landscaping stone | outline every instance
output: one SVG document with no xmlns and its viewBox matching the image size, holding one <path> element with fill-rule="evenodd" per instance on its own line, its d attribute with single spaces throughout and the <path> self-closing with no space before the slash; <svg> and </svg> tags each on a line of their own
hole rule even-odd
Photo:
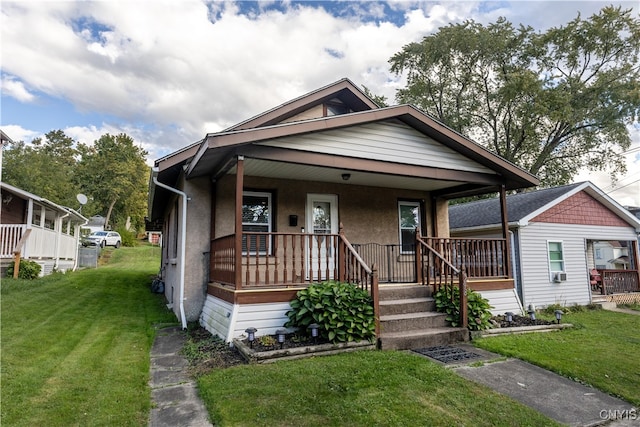
<svg viewBox="0 0 640 427">
<path fill-rule="evenodd" d="M 327 355 L 353 351 L 366 350 L 376 350 L 376 344 L 368 341 L 340 343 L 334 344 L 330 343 L 315 345 L 311 343 L 307 343 L 303 345 L 285 347 L 267 351 L 258 351 L 254 341 L 254 348 L 250 348 L 246 340 L 234 339 L 233 343 L 235 347 L 248 363 L 268 363 L 283 360 L 291 360 L 314 356 Z"/>
</svg>

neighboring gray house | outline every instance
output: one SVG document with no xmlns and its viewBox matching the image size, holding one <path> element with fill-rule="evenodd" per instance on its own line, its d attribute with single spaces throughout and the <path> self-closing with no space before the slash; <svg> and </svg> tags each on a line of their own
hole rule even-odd
<svg viewBox="0 0 640 427">
<path fill-rule="evenodd" d="M 506 198 L 512 245 L 513 266 L 517 292 L 524 307 L 532 304 L 538 307 L 554 304 L 568 305 L 575 304 L 587 304 L 606 295 L 605 299 L 622 301 L 610 294 L 621 294 L 628 300 L 632 292 L 640 292 L 638 266 L 638 242 L 637 237 L 640 232 L 640 221 L 589 181 L 564 186 L 511 195 Z M 501 233 L 499 199 L 488 199 L 450 206 L 449 211 L 451 237 L 461 237 L 487 238 Z M 627 263 L 615 262 L 600 264 L 597 256 L 605 257 L 604 250 L 607 246 L 611 247 L 611 256 L 626 257 Z M 505 306 L 500 306 L 495 312 L 504 312 Z M 592 276 L 598 276 L 590 287 Z M 615 242 L 616 252 L 610 242 Z"/>
</svg>

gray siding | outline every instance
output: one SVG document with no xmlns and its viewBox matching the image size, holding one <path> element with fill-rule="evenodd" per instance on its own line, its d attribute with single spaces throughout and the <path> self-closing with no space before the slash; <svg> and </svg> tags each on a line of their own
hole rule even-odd
<svg viewBox="0 0 640 427">
<path fill-rule="evenodd" d="M 523 288 L 523 304 L 526 308 L 530 304 L 540 307 L 552 304 L 570 305 L 575 304 L 585 305 L 591 302 L 586 249 L 586 240 L 635 240 L 635 234 L 631 228 L 542 223 L 531 223 L 527 226 L 520 229 L 521 241 L 520 241 Z M 555 283 L 551 281 L 548 261 L 547 246 L 547 241 L 563 241 L 565 268 L 567 280 L 560 283 Z"/>
<path fill-rule="evenodd" d="M 496 174 L 495 172 L 448 148 L 410 127 L 403 124 L 386 122 L 381 122 L 292 137 L 287 137 L 261 143 L 263 145 L 352 157 L 448 169 Z"/>
</svg>

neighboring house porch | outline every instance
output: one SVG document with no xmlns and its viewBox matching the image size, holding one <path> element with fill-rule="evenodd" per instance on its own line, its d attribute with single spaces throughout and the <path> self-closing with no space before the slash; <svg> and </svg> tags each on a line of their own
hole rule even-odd
<svg viewBox="0 0 640 427">
<path fill-rule="evenodd" d="M 42 267 L 41 275 L 50 274 L 54 269 L 61 271 L 72 270 L 76 267 L 80 235 L 80 225 L 86 222 L 86 218 L 72 209 L 63 207 L 43 198 L 5 183 L 0 183 L 1 195 L 0 252 L 0 262 L 2 266 L 3 274 L 7 266 L 13 263 L 16 252 L 20 253 L 21 258 L 37 262 Z"/>
</svg>

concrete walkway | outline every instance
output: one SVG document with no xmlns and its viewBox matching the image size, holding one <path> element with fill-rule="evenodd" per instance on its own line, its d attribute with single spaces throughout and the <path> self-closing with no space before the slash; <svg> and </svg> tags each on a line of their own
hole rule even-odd
<svg viewBox="0 0 640 427">
<path fill-rule="evenodd" d="M 150 377 L 150 386 L 152 390 L 152 407 L 150 415 L 149 426 L 154 427 L 211 427 L 212 425 L 208 418 L 208 413 L 201 399 L 199 398 L 195 382 L 187 373 L 188 361 L 179 353 L 186 340 L 186 333 L 182 331 L 180 327 L 170 327 L 158 331 L 151 350 Z"/>
<path fill-rule="evenodd" d="M 599 391 L 517 359 L 507 359 L 481 365 L 465 365 L 455 368 L 455 372 L 467 379 L 485 385 L 494 390 L 526 405 L 561 423 L 572 426 L 595 426 L 599 425 L 616 426 L 640 426 L 640 412 L 630 404 Z"/>
</svg>

